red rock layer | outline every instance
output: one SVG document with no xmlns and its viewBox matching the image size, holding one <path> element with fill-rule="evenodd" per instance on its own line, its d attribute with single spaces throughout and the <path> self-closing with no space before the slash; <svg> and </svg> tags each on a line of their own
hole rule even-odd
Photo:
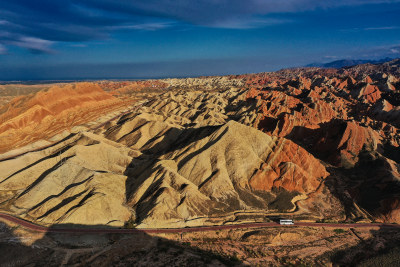
<svg viewBox="0 0 400 267">
<path fill-rule="evenodd" d="M 84 123 L 124 105 L 125 103 L 102 90 L 98 85 L 91 83 L 79 83 L 75 84 L 70 84 L 60 87 L 55 85 L 49 89 L 40 91 L 35 94 L 15 98 L 7 105 L 0 110 L 0 152 L 4 152 L 10 149 L 30 143 L 44 138 L 48 138 L 57 133 L 76 125 Z"/>
<path fill-rule="evenodd" d="M 288 140 L 281 139 L 272 150 L 280 152 L 271 154 L 260 168 L 252 177 L 249 182 L 252 189 L 257 190 L 270 191 L 274 188 L 282 188 L 289 191 L 295 191 L 303 193 L 309 193 L 316 190 L 323 178 L 327 177 L 329 174 L 321 163 L 304 149 L 300 147 L 296 144 Z"/>
</svg>

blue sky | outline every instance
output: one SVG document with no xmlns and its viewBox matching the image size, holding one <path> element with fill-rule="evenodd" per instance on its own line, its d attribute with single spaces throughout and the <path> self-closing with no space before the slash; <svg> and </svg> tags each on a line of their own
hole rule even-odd
<svg viewBox="0 0 400 267">
<path fill-rule="evenodd" d="M 339 59 L 376 59 L 385 57 L 400 58 L 400 1 L 380 0 L 282 0 L 278 1 L 268 0 L 157 0 L 137 1 L 115 0 L 1 0 L 0 5 L 0 80 L 132 78 L 173 77 L 248 73 L 277 70 L 281 68 L 306 65 L 315 62 L 327 62 Z"/>
</svg>

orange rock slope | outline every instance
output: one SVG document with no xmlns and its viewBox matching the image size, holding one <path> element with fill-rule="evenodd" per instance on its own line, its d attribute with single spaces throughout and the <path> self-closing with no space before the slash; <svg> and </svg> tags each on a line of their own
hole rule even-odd
<svg viewBox="0 0 400 267">
<path fill-rule="evenodd" d="M 246 75 L 242 76 L 249 88 L 246 97 L 248 102 L 257 102 L 257 118 L 254 122 L 253 126 L 273 136 L 287 137 L 327 164 L 328 170 L 331 174 L 325 185 L 342 203 L 347 210 L 347 218 L 358 216 L 362 213 L 370 219 L 392 222 L 398 222 L 400 195 L 400 166 L 400 143 L 399 124 L 400 106 L 399 59 L 379 65 L 366 64 L 345 69 L 328 69 L 308 68 L 290 69 L 277 72 Z M 318 196 L 318 192 L 311 194 L 309 199 L 299 204 L 299 206 L 310 205 L 315 198 L 323 195 L 322 190 Z M 282 175 L 271 172 L 266 166 L 262 180 L 269 180 L 271 176 L 278 177 Z M 313 181 L 308 176 L 292 175 L 296 181 Z M 292 187 L 300 193 L 302 188 Z M 355 205 L 350 212 L 349 205 Z M 284 185 L 283 180 L 279 185 Z"/>
<path fill-rule="evenodd" d="M 248 77 L 252 87 L 247 93 L 247 99 L 254 99 L 258 101 L 258 116 L 254 126 L 271 135 L 286 137 L 299 142 L 303 145 L 313 146 L 312 151 L 326 151 L 326 146 L 332 147 L 328 153 L 341 154 L 348 157 L 350 153 L 354 159 L 362 150 L 368 147 L 375 149 L 384 141 L 398 148 L 400 142 L 398 131 L 399 117 L 399 108 L 391 93 L 385 92 L 388 82 L 391 89 L 395 86 L 389 82 L 388 78 L 372 80 L 371 76 L 355 79 L 347 73 L 341 74 L 335 74 L 335 77 L 323 76 L 327 74 L 322 69 L 316 75 L 315 71 L 306 70 L 294 78 L 294 73 L 278 72 L 278 73 L 265 74 L 258 80 L 252 76 Z M 329 161 L 333 164 L 341 164 L 339 160 L 332 155 Z M 260 81 L 257 85 L 253 80 Z"/>
<path fill-rule="evenodd" d="M 93 120 L 101 115 L 111 111 L 124 105 L 124 102 L 103 91 L 98 85 L 91 83 L 77 83 L 63 86 L 54 86 L 48 89 L 40 91 L 38 93 L 15 98 L 9 103 L 0 109 L 0 153 L 16 147 L 25 145 L 41 139 L 46 139 L 64 130 L 83 123 Z"/>
<path fill-rule="evenodd" d="M 254 190 L 270 191 L 275 188 L 281 188 L 290 191 L 294 191 L 302 193 L 309 193 L 316 190 L 320 184 L 323 178 L 329 175 L 325 168 L 320 163 L 317 159 L 312 156 L 305 150 L 294 143 L 284 139 L 279 139 L 279 140 L 275 150 L 281 152 L 277 154 L 271 154 L 251 178 L 249 182 L 250 186 Z"/>
</svg>

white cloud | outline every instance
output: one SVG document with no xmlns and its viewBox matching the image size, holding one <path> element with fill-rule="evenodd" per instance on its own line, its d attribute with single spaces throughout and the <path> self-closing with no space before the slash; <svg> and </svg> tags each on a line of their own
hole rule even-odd
<svg viewBox="0 0 400 267">
<path fill-rule="evenodd" d="M 274 19 L 270 16 L 279 13 L 294 13 L 319 9 L 329 9 L 347 6 L 356 6 L 372 4 L 393 3 L 400 2 L 400 0 L 299 0 L 214 0 L 198 0 L 194 1 L 190 0 L 157 0 L 135 1 L 107 0 L 82 0 L 81 3 L 89 7 L 99 10 L 108 11 L 113 14 L 119 13 L 127 15 L 136 14 L 182 21 L 196 25 L 220 28 L 235 28 L 242 29 L 260 27 L 276 24 L 277 20 L 271 23 Z M 269 16 L 266 23 L 257 22 L 259 16 Z M 279 23 L 284 23 L 284 21 L 279 21 Z"/>
<path fill-rule="evenodd" d="M 143 23 L 139 24 L 123 25 L 107 27 L 110 29 L 118 30 L 123 29 L 124 29 L 145 30 L 150 31 L 158 30 L 167 28 L 172 26 L 172 23 L 168 22 L 156 22 L 152 23 Z"/>
<path fill-rule="evenodd" d="M 80 47 L 78 48 L 88 47 L 86 46 L 88 45 L 84 44 L 78 43 L 80 44 L 72 44 L 69 46 L 74 47 Z"/>
<path fill-rule="evenodd" d="M 55 43 L 52 41 L 42 39 L 34 37 L 26 36 L 20 36 L 22 37 L 17 38 L 17 40 L 10 41 L 7 43 L 20 47 L 25 48 L 35 53 L 50 53 L 55 52 L 51 49 L 51 45 Z"/>
<path fill-rule="evenodd" d="M 96 40 L 105 40 L 111 38 L 113 32 L 123 30 L 135 30 L 152 31 L 165 29 L 177 25 L 193 25 L 204 27 L 239 29 L 245 29 L 258 28 L 293 22 L 293 18 L 288 14 L 321 9 L 332 9 L 345 6 L 353 7 L 371 4 L 388 3 L 398 3 L 400 0 L 245 0 L 154 0 L 138 1 L 116 0 L 66 0 L 62 1 L 34 0 L 35 4 L 29 4 L 29 1 L 3 1 L 0 5 L 0 40 L 4 46 L 14 45 L 28 49 L 33 52 L 54 52 L 51 48 L 54 42 L 75 42 L 79 43 Z M 387 27 L 373 27 L 365 29 L 353 29 L 349 31 L 376 30 L 393 30 L 396 26 Z M 369 9 L 375 9 L 372 5 Z"/>
<path fill-rule="evenodd" d="M 246 19 L 230 18 L 232 19 L 227 19 L 215 22 L 208 26 L 219 28 L 236 29 L 249 29 L 262 27 L 281 24 L 282 24 L 290 22 L 292 21 L 284 19 L 266 18 L 250 18 Z"/>
<path fill-rule="evenodd" d="M 372 30 L 392 30 L 399 29 L 400 27 L 396 26 L 387 26 L 383 27 L 373 27 L 365 28 L 363 29 L 369 31 Z"/>
<path fill-rule="evenodd" d="M 7 52 L 7 50 L 5 46 L 1 44 L 0 45 L 0 56 L 2 54 L 6 54 Z"/>
<path fill-rule="evenodd" d="M 332 55 L 334 56 L 331 55 L 327 55 L 325 56 L 324 57 L 324 58 L 331 59 L 336 59 L 339 57 L 337 56 Z"/>
</svg>

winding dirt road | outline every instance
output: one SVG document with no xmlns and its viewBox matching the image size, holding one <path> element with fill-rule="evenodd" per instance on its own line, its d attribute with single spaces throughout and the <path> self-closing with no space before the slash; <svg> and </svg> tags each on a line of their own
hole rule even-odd
<svg viewBox="0 0 400 267">
<path fill-rule="evenodd" d="M 298 226 L 309 227 L 323 227 L 346 228 L 370 228 L 374 227 L 387 228 L 396 228 L 400 230 L 400 224 L 368 223 L 352 223 L 348 224 L 338 223 L 317 223 L 299 222 L 292 225 L 281 225 L 278 223 L 273 222 L 259 223 L 252 223 L 238 224 L 214 226 L 194 227 L 187 228 L 149 229 L 133 229 L 111 228 L 70 228 L 46 227 L 35 224 L 5 213 L 0 213 L 0 218 L 17 224 L 27 229 L 39 232 L 54 233 L 64 233 L 87 234 L 94 233 L 98 234 L 119 233 L 123 234 L 136 233 L 172 233 L 195 232 L 211 231 L 231 229 L 250 228 L 284 227 L 294 227 Z"/>
</svg>

